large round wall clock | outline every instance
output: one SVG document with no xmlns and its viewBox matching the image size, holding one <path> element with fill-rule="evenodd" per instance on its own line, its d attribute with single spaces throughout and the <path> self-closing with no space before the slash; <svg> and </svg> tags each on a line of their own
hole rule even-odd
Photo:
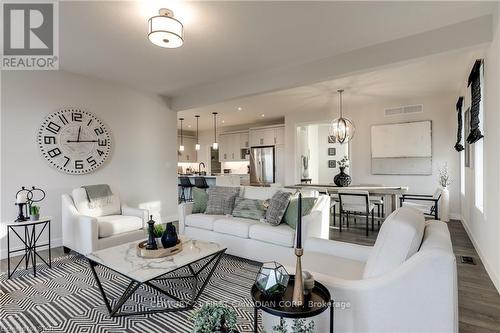
<svg viewBox="0 0 500 333">
<path fill-rule="evenodd" d="M 111 132 L 103 122 L 92 113 L 75 108 L 65 108 L 51 114 L 45 118 L 38 132 L 38 144 L 42 154 L 49 163 L 60 171 L 72 174 L 86 174 L 94 171 L 102 165 L 110 155 L 112 143 L 111 140 Z"/>
</svg>

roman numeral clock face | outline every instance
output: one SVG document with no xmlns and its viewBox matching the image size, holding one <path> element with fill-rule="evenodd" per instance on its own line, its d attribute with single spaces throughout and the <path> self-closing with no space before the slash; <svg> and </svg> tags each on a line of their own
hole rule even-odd
<svg viewBox="0 0 500 333">
<path fill-rule="evenodd" d="M 45 118 L 38 132 L 38 143 L 42 154 L 48 162 L 59 170 L 71 174 L 83 174 L 93 172 L 103 164 L 110 154 L 111 148 L 111 132 L 101 120 L 91 113 L 74 108 L 70 108 L 60 110 L 51 114 Z"/>
</svg>

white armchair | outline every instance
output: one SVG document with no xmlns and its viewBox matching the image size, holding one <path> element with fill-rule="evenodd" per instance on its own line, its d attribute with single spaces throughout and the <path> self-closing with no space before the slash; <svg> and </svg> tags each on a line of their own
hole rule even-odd
<svg viewBox="0 0 500 333">
<path fill-rule="evenodd" d="M 117 195 L 113 195 L 111 207 L 96 209 L 89 208 L 89 203 L 84 188 L 79 188 L 72 191 L 72 195 L 66 194 L 62 194 L 62 238 L 64 250 L 67 253 L 72 250 L 84 255 L 88 254 L 97 250 L 102 249 L 137 240 L 146 238 L 146 230 L 145 225 L 148 219 L 149 214 L 147 210 L 129 207 L 122 203 Z"/>
<path fill-rule="evenodd" d="M 423 214 L 409 208 L 400 208 L 386 220 L 373 247 L 314 238 L 306 240 L 303 261 L 303 269 L 311 272 L 316 280 L 325 285 L 330 291 L 332 298 L 336 303 L 335 311 L 334 332 L 458 332 L 458 299 L 456 262 L 447 225 L 439 221 L 424 221 Z M 328 332 L 329 322 L 328 311 L 314 318 L 316 325 L 316 332 Z M 279 319 L 263 314 L 263 326 L 269 332 Z"/>
</svg>

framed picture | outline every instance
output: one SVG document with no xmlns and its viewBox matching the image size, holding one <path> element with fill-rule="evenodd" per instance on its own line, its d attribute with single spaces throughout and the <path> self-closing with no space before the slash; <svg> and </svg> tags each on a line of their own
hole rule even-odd
<svg viewBox="0 0 500 333">
<path fill-rule="evenodd" d="M 337 162 L 336 160 L 329 160 L 328 163 L 328 168 L 336 168 Z"/>
<path fill-rule="evenodd" d="M 335 136 L 331 135 L 329 135 L 328 138 L 328 143 L 332 144 L 336 143 L 336 139 Z"/>
<path fill-rule="evenodd" d="M 328 156 L 336 156 L 336 148 L 328 148 Z"/>
</svg>

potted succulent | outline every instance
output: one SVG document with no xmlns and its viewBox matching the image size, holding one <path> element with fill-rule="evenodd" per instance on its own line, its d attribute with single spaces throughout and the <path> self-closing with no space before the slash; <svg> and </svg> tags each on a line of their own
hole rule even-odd
<svg viewBox="0 0 500 333">
<path fill-rule="evenodd" d="M 161 240 L 161 238 L 165 230 L 163 224 L 159 223 L 155 223 L 154 226 L 154 235 L 158 248 L 162 248 L 163 246 Z"/>
<path fill-rule="evenodd" d="M 194 325 L 192 333 L 237 333 L 236 326 L 237 319 L 236 312 L 229 307 L 222 304 L 206 304 L 194 313 L 192 320 Z"/>
<path fill-rule="evenodd" d="M 30 208 L 30 220 L 33 221 L 38 221 L 40 216 L 40 207 L 35 205 L 32 205 Z"/>
</svg>

